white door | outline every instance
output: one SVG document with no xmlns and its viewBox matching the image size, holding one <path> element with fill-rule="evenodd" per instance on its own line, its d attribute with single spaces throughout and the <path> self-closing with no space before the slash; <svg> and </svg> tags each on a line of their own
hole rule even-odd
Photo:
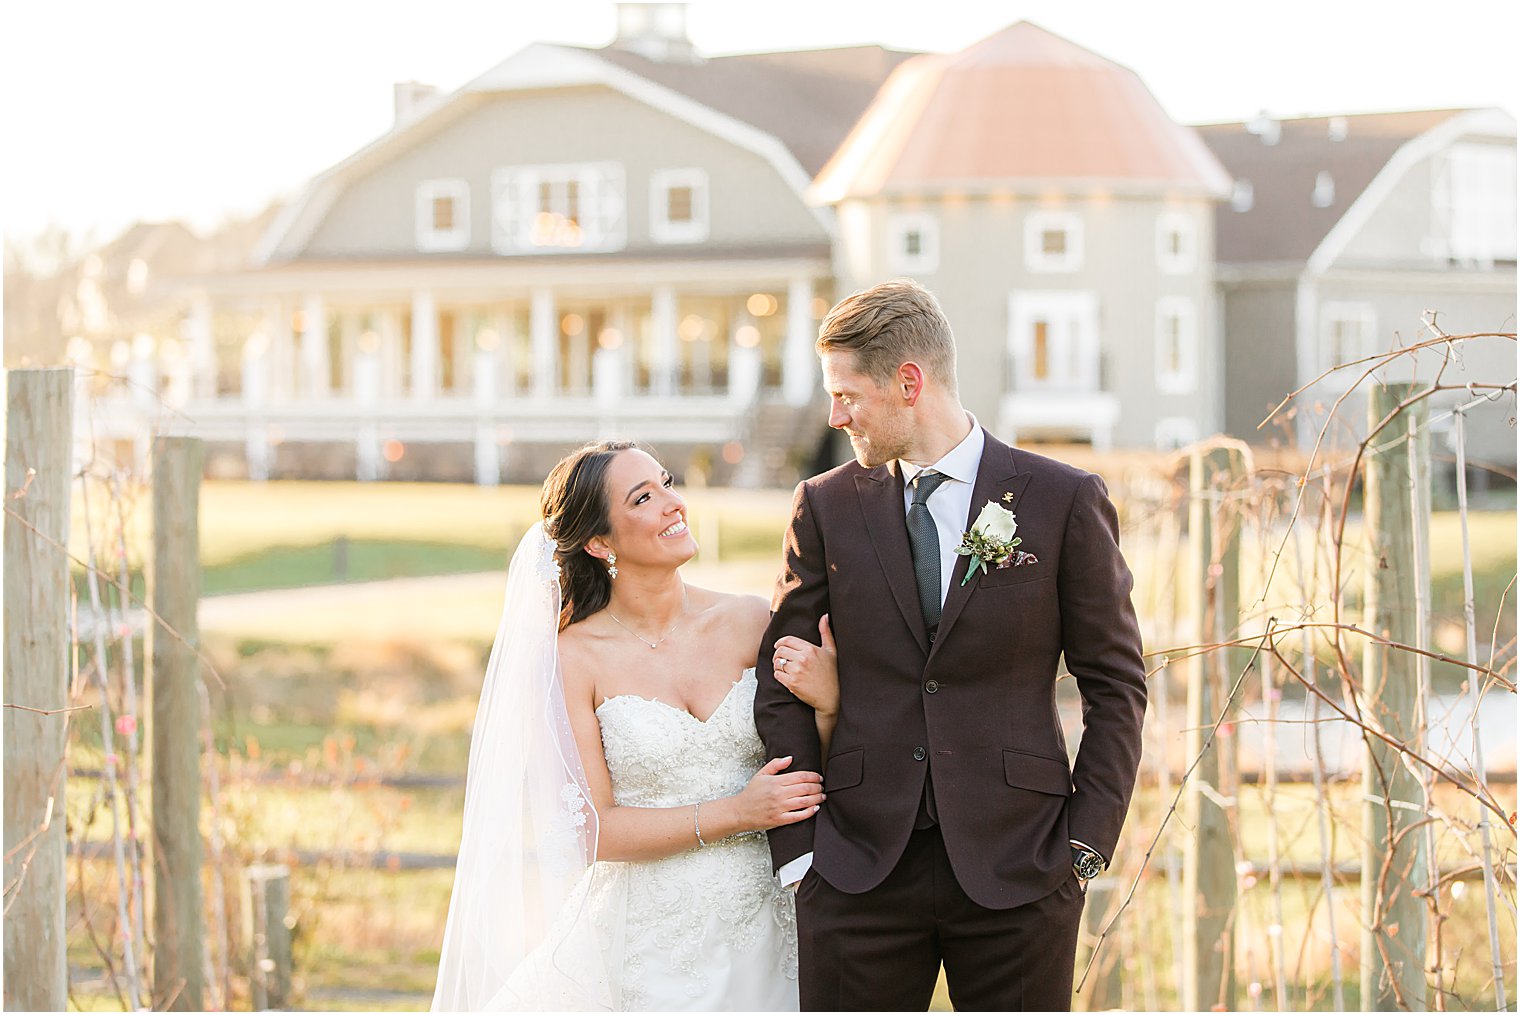
<svg viewBox="0 0 1520 1015">
<path fill-rule="evenodd" d="M 1012 375 L 1007 386 L 1010 391 L 1096 392 L 1100 384 L 1097 297 L 1091 291 L 1048 291 L 1044 292 L 1016 292 L 1010 297 L 1009 346 Z"/>
</svg>

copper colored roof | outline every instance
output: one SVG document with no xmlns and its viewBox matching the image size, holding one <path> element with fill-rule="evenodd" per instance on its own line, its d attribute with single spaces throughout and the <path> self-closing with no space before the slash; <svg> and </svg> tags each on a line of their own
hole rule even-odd
<svg viewBox="0 0 1520 1015">
<path fill-rule="evenodd" d="M 897 69 L 815 183 L 815 195 L 823 201 L 893 192 L 924 192 L 1016 184 L 1022 181 L 1075 181 L 1222 195 L 1228 192 L 1229 178 L 1195 134 L 1171 119 L 1134 72 L 1028 22 L 1019 22 L 956 54 L 918 56 Z"/>
<path fill-rule="evenodd" d="M 1251 199 L 1245 211 L 1222 205 L 1216 213 L 1216 259 L 1222 263 L 1305 261 L 1402 145 L 1463 111 L 1433 110 L 1213 124 L 1196 127 L 1200 136 L 1238 182 L 1250 187 Z M 1323 208 L 1310 201 L 1321 173 L 1329 173 L 1334 195 Z"/>
</svg>

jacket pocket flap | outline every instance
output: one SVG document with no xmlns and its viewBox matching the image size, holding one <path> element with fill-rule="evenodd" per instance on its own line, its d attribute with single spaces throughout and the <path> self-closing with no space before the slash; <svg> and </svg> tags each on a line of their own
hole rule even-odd
<svg viewBox="0 0 1520 1015">
<path fill-rule="evenodd" d="M 1019 751 L 1005 749 L 1003 753 L 1005 770 L 1005 779 L 1009 786 L 1055 795 L 1069 796 L 1072 791 L 1070 774 L 1067 764 L 1063 761 Z"/>
<path fill-rule="evenodd" d="M 825 793 L 857 786 L 863 779 L 863 748 L 856 748 L 833 756 L 828 759 L 825 768 L 823 785 Z"/>
</svg>

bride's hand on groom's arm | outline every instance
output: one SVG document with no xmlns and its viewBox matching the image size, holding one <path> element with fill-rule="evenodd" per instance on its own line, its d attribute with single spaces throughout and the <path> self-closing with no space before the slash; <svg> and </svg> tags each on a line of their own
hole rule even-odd
<svg viewBox="0 0 1520 1015">
<path fill-rule="evenodd" d="M 839 704 L 839 686 L 837 668 L 837 651 L 827 613 L 819 621 L 820 645 L 815 645 L 795 636 L 784 636 L 775 642 L 772 661 L 775 678 L 794 695 L 822 715 L 831 717 L 837 715 Z"/>
<path fill-rule="evenodd" d="M 720 813 L 719 819 L 726 827 L 721 834 L 727 835 L 768 829 L 804 820 L 815 815 L 824 799 L 820 774 L 806 771 L 786 771 L 792 760 L 790 756 L 772 759 L 756 773 L 740 793 L 715 802 Z M 704 827 L 707 810 L 703 807 Z"/>
</svg>

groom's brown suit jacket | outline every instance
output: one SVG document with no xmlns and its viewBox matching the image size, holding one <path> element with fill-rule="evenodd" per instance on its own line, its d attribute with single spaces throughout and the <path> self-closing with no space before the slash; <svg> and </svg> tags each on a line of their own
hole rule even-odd
<svg viewBox="0 0 1520 1015">
<path fill-rule="evenodd" d="M 845 893 L 862 893 L 880 884 L 898 862 L 919 814 L 926 780 L 931 780 L 937 820 L 956 878 L 972 901 L 1001 910 L 1042 898 L 1071 876 L 1070 839 L 1078 839 L 1112 859 L 1137 773 L 1146 696 L 1140 637 L 1130 598 L 1132 578 L 1119 550 L 1116 512 L 1099 477 L 1001 443 L 988 434 L 975 484 L 966 528 L 990 500 L 1016 513 L 1021 550 L 1037 559 L 978 575 L 962 585 L 969 559 L 959 556 L 933 643 L 921 615 L 906 527 L 902 476 L 892 465 L 866 469 L 852 462 L 800 484 L 795 493 L 771 620 L 758 661 L 757 725 L 769 757 L 793 756 L 792 769 L 824 771 L 825 804 L 816 818 L 769 832 L 775 868 L 812 850 L 815 871 Z M 812 711 L 776 681 L 771 664 L 774 641 L 787 634 L 817 643 L 819 617 L 828 612 L 837 644 L 841 707 L 825 768 Z M 1053 698 L 1062 653 L 1082 698 L 1084 731 L 1075 764 L 1071 765 Z"/>
</svg>

